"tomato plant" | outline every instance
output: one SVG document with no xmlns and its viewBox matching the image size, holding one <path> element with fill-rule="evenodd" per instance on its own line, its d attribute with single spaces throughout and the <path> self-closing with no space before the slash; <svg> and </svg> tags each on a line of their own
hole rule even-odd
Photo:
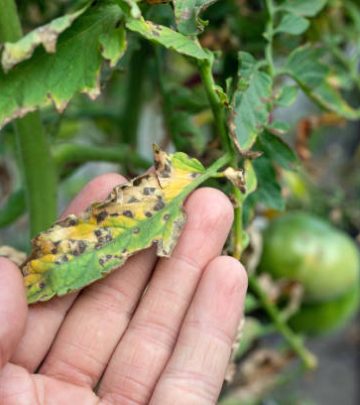
<svg viewBox="0 0 360 405">
<path fill-rule="evenodd" d="M 224 174 L 206 178 L 209 185 L 222 189 L 233 200 L 235 220 L 226 251 L 249 266 L 250 293 L 247 310 L 261 321 L 256 336 L 275 330 L 308 369 L 316 366 L 316 360 L 283 315 L 284 290 L 274 299 L 255 270 L 261 251 L 256 235 L 257 218 L 269 219 L 293 208 L 315 211 L 355 235 L 359 232 L 356 190 L 359 181 L 347 174 L 339 179 L 336 175 L 341 171 L 332 167 L 331 176 L 345 188 L 330 193 L 316 173 L 322 163 L 319 155 L 310 156 L 320 142 L 319 132 L 359 120 L 360 10 L 357 1 L 317 0 L 175 0 L 171 1 L 111 0 L 73 0 L 46 2 L 42 0 L 0 0 L 0 191 L 0 227 L 5 230 L 19 226 L 25 213 L 28 219 L 28 237 L 20 242 L 6 241 L 28 251 L 28 240 L 49 228 L 58 215 L 58 199 L 67 183 L 90 162 L 115 162 L 122 174 L 136 176 L 149 167 L 148 152 L 153 142 L 197 158 L 207 167 L 218 159 L 243 175 L 244 181 L 224 182 Z M 328 295 L 335 296 L 355 280 L 334 271 L 325 290 L 316 264 L 311 272 L 295 279 L 305 288 L 305 299 Z M 285 253 L 280 259 L 295 268 L 287 245 L 292 237 L 298 235 L 307 219 L 300 219 L 298 226 L 278 237 Z M 276 261 L 265 242 L 265 258 L 261 265 L 263 271 L 276 274 L 273 265 Z M 327 260 L 343 244 L 335 238 L 332 242 L 324 241 Z M 318 236 L 310 230 L 311 248 L 323 237 L 321 229 Z M 298 106 L 305 102 L 309 111 L 299 116 Z M 305 260 L 307 253 L 300 249 L 298 255 Z M 348 160 L 355 161 L 356 152 L 351 152 Z M 70 186 L 77 192 L 81 181 Z M 328 265 L 334 269 L 339 265 L 336 260 Z"/>
</svg>

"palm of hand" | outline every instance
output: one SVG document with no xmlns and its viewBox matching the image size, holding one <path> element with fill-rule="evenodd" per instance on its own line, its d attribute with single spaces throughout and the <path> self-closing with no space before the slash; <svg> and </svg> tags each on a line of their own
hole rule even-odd
<svg viewBox="0 0 360 405">
<path fill-rule="evenodd" d="M 228 201 L 220 192 L 209 189 L 201 189 L 190 195 L 186 205 L 188 220 L 174 253 L 170 259 L 157 260 L 153 249 L 146 250 L 131 258 L 120 271 L 116 271 L 103 280 L 87 288 L 80 294 L 74 294 L 45 303 L 31 306 L 27 315 L 21 277 L 17 269 L 8 261 L 0 260 L 0 367 L 5 364 L 0 373 L 0 404 L 11 405 L 116 404 L 215 404 L 221 387 L 237 325 L 242 312 L 242 304 L 246 287 L 246 277 L 238 262 L 228 257 L 218 257 L 230 227 L 232 219 L 232 208 Z M 104 175 L 91 182 L 69 207 L 67 213 L 81 211 L 92 201 L 104 197 L 114 185 L 122 181 L 118 175 Z M 25 331 L 22 330 L 27 316 Z M 1 285 L 7 286 L 3 293 Z"/>
</svg>

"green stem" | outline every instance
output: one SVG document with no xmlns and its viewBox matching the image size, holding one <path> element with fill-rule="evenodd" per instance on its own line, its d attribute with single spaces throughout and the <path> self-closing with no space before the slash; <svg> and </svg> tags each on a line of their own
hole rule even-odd
<svg viewBox="0 0 360 405">
<path fill-rule="evenodd" d="M 29 113 L 26 117 L 16 120 L 15 124 L 18 149 L 22 167 L 25 189 L 26 202 L 30 220 L 30 231 L 32 237 L 47 228 L 53 223 L 57 215 L 56 186 L 57 182 L 55 166 L 51 156 L 49 144 L 41 123 L 39 113 Z"/>
<path fill-rule="evenodd" d="M 136 148 L 140 113 L 141 112 L 142 102 L 144 98 L 143 91 L 148 55 L 148 45 L 145 41 L 141 41 L 141 45 L 140 48 L 135 50 L 132 54 L 128 68 L 127 87 L 126 91 L 125 104 L 122 116 L 122 139 L 126 144 L 130 145 L 134 148 Z"/>
<path fill-rule="evenodd" d="M 274 62 L 273 51 L 274 24 L 274 20 L 275 8 L 272 0 L 265 0 L 265 4 L 268 12 L 268 19 L 266 27 L 266 34 L 267 44 L 265 48 L 265 55 L 269 70 L 269 74 L 273 77 L 276 75 L 276 71 Z"/>
<path fill-rule="evenodd" d="M 216 91 L 216 84 L 213 77 L 212 70 L 212 65 L 210 61 L 206 60 L 198 63 L 200 73 L 202 81 L 206 91 L 207 95 L 214 117 L 216 127 L 219 134 L 222 145 L 225 151 L 234 154 L 233 149 L 227 132 L 225 112 L 224 107 Z"/>
<path fill-rule="evenodd" d="M 147 169 L 151 164 L 139 155 L 130 150 L 129 145 L 118 145 L 115 147 L 110 147 L 73 144 L 61 144 L 53 147 L 53 157 L 60 173 L 65 165 L 69 164 L 86 162 L 91 161 L 102 161 L 120 163 L 129 163 L 142 169 Z"/>
<path fill-rule="evenodd" d="M 32 237 L 46 228 L 56 219 L 56 174 L 55 167 L 52 161 L 48 141 L 42 126 L 39 113 L 34 112 L 23 118 L 19 119 L 15 122 L 16 135 L 19 154 L 21 162 L 26 194 L 26 201 L 28 209 L 30 221 L 30 232 Z M 22 36 L 21 27 L 14 0 L 0 0 L 0 42 L 14 42 Z"/>
<path fill-rule="evenodd" d="M 315 356 L 304 346 L 301 339 L 293 332 L 282 318 L 281 314 L 276 306 L 271 302 L 266 293 L 262 288 L 259 283 L 255 276 L 249 274 L 249 286 L 252 291 L 256 294 L 262 305 L 278 331 L 282 335 L 289 345 L 302 361 L 305 367 L 309 369 L 314 369 L 317 365 L 317 360 Z"/>
<path fill-rule="evenodd" d="M 233 257 L 240 260 L 244 248 L 243 245 L 243 197 L 240 190 L 234 186 L 233 189 L 233 196 L 235 203 L 234 215 L 233 234 L 234 240 L 233 253 Z"/>
</svg>

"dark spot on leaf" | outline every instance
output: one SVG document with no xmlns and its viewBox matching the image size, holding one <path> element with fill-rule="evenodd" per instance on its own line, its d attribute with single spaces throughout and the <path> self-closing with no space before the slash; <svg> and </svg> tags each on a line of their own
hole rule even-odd
<svg viewBox="0 0 360 405">
<path fill-rule="evenodd" d="M 165 214 L 163 217 L 164 221 L 168 221 L 170 217 L 170 215 L 169 214 Z"/>
<path fill-rule="evenodd" d="M 101 257 L 99 260 L 99 264 L 102 265 L 104 264 L 104 261 Z"/>
<path fill-rule="evenodd" d="M 142 181 L 142 177 L 139 177 L 133 180 L 133 185 L 136 186 L 140 185 Z"/>
<path fill-rule="evenodd" d="M 123 210 L 123 215 L 129 218 L 133 218 L 134 216 L 132 211 L 128 210 L 124 211 Z"/>
<path fill-rule="evenodd" d="M 140 201 L 136 198 L 136 197 L 132 196 L 128 201 L 128 203 L 135 203 Z"/>
<path fill-rule="evenodd" d="M 120 215 L 117 213 L 113 213 L 109 215 L 112 217 L 116 217 Z"/>
<path fill-rule="evenodd" d="M 140 231 L 141 230 L 137 227 L 133 229 L 133 233 L 136 234 L 138 234 Z"/>
<path fill-rule="evenodd" d="M 38 286 L 39 286 L 40 289 L 44 289 L 46 286 L 45 282 L 40 282 Z"/>
<path fill-rule="evenodd" d="M 106 256 L 106 257 L 108 260 L 112 258 L 113 256 L 109 254 L 107 255 Z"/>
<path fill-rule="evenodd" d="M 156 189 L 155 187 L 144 187 L 143 192 L 144 195 L 150 195 L 154 193 Z"/>
<path fill-rule="evenodd" d="M 156 211 L 158 211 L 165 207 L 165 203 L 160 199 L 159 199 L 153 208 Z"/>
<path fill-rule="evenodd" d="M 56 254 L 58 251 L 56 247 L 52 249 L 51 248 L 51 253 L 54 254 Z"/>
<path fill-rule="evenodd" d="M 95 230 L 94 234 L 96 235 L 94 236 L 100 237 L 102 232 L 100 231 L 102 230 Z"/>
<path fill-rule="evenodd" d="M 98 224 L 99 223 L 105 220 L 105 219 L 108 215 L 109 214 L 105 211 L 102 211 L 96 216 L 96 220 Z"/>
<path fill-rule="evenodd" d="M 113 238 L 112 237 L 110 234 L 107 234 L 105 238 L 105 239 L 107 242 L 112 241 Z"/>
<path fill-rule="evenodd" d="M 152 213 L 150 211 L 146 211 L 148 212 L 145 212 L 145 216 L 149 218 L 152 217 Z"/>
<path fill-rule="evenodd" d="M 84 241 L 80 240 L 78 244 L 78 249 L 80 253 L 83 253 L 86 249 L 86 243 Z"/>
</svg>

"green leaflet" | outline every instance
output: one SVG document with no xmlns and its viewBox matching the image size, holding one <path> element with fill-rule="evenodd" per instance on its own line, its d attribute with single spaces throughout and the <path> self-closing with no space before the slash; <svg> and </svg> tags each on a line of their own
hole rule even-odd
<svg viewBox="0 0 360 405">
<path fill-rule="evenodd" d="M 360 116 L 360 109 L 356 109 L 352 107 L 343 99 L 341 95 L 327 80 L 331 73 L 330 68 L 321 61 L 323 54 L 322 49 L 314 48 L 309 45 L 305 45 L 294 50 L 290 55 L 287 61 L 285 68 L 286 73 L 292 77 L 299 85 L 306 94 L 318 105 L 324 109 L 332 111 L 348 119 L 358 119 Z"/>
<path fill-rule="evenodd" d="M 256 140 L 257 136 L 261 133 L 268 122 L 270 111 L 269 106 L 272 90 L 272 79 L 268 74 L 259 70 L 256 64 L 256 60 L 249 54 L 241 51 L 239 54 L 240 63 L 238 87 L 233 96 L 232 107 L 235 114 L 234 119 L 235 129 L 235 133 L 240 146 L 244 150 L 249 150 Z"/>
<path fill-rule="evenodd" d="M 22 268 L 29 303 L 48 300 L 56 295 L 60 296 L 79 289 L 103 277 L 111 271 L 120 266 L 132 255 L 156 243 L 158 256 L 170 256 L 186 220 L 181 206 L 188 194 L 204 181 L 214 175 L 230 158 L 226 155 L 217 161 L 206 171 L 199 161 L 190 158 L 184 153 L 169 155 L 155 147 L 154 151 L 155 171 L 137 178 L 123 185 L 116 186 L 105 201 L 92 204 L 85 212 L 77 216 L 72 215 L 60 221 L 34 239 L 32 253 Z"/>
<path fill-rule="evenodd" d="M 74 20 L 71 26 L 58 37 L 56 53 L 50 54 L 40 47 L 35 50 L 31 58 L 15 66 L 6 74 L 0 71 L 0 128 L 10 121 L 38 108 L 54 103 L 58 110 L 62 111 L 74 95 L 80 92 L 85 93 L 94 99 L 100 92 L 99 84 L 101 66 L 105 57 L 114 65 L 124 52 L 125 42 L 124 27 L 118 26 L 122 16 L 120 8 L 111 1 L 103 1 L 89 8 Z"/>
<path fill-rule="evenodd" d="M 185 35 L 195 35 L 202 31 L 207 23 L 199 18 L 199 14 L 203 11 L 209 6 L 218 0 L 175 0 L 174 3 L 175 12 L 175 16 L 177 24 L 178 31 Z"/>
<path fill-rule="evenodd" d="M 129 19 L 126 24 L 126 27 L 130 30 L 136 32 L 146 38 L 167 48 L 186 56 L 192 57 L 198 60 L 205 60 L 210 58 L 209 54 L 195 41 L 165 26 L 159 25 L 141 18 L 139 19 Z"/>
</svg>

